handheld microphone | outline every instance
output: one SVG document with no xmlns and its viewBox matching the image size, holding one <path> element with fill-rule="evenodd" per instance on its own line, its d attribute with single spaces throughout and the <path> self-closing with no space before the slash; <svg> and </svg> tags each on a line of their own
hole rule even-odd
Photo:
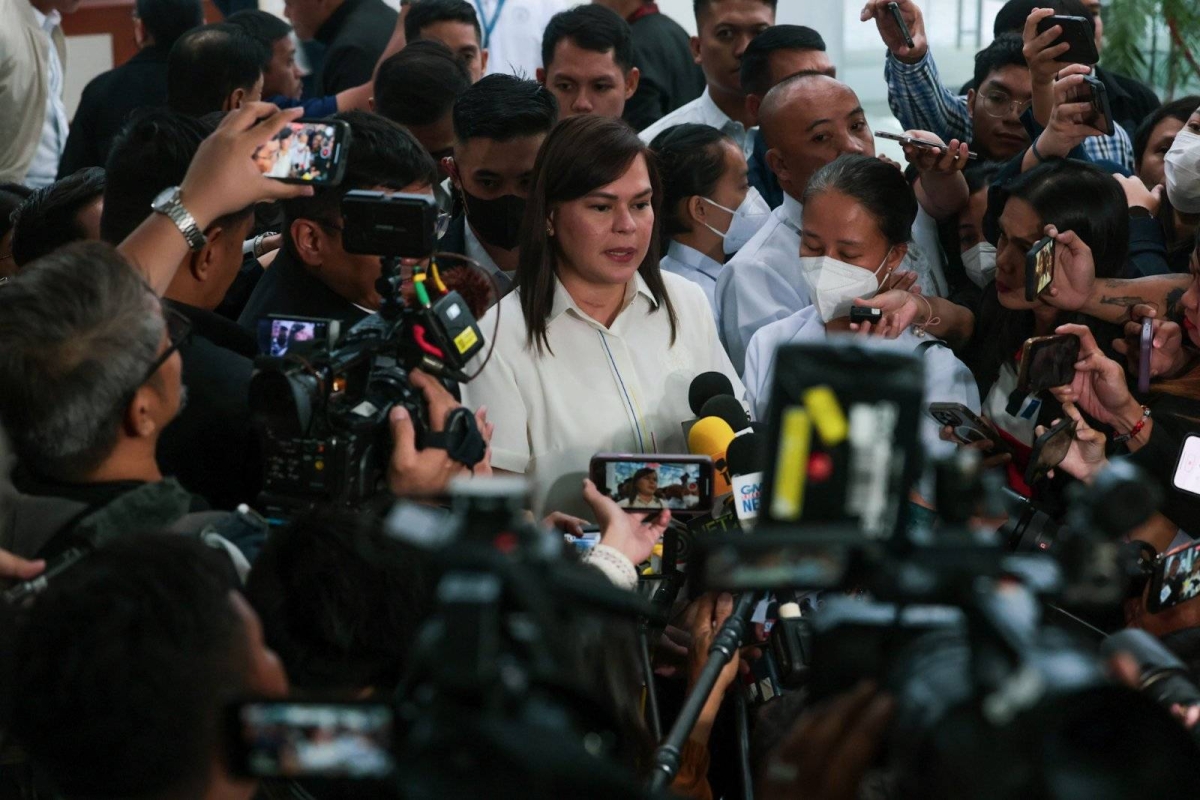
<svg viewBox="0 0 1200 800">
<path fill-rule="evenodd" d="M 1187 706 L 1200 704 L 1200 692 L 1186 665 L 1160 641 L 1148 632 L 1138 629 L 1125 629 L 1108 636 L 1100 645 L 1100 654 L 1106 658 L 1120 652 L 1128 653 L 1137 661 L 1140 672 L 1141 690 L 1162 706 L 1167 707 L 1177 703 Z"/>
<path fill-rule="evenodd" d="M 695 455 L 706 455 L 712 459 L 714 467 L 714 495 L 721 495 L 730 492 L 731 487 L 726 459 L 726 450 L 729 444 L 735 437 L 732 427 L 724 420 L 717 417 L 703 417 L 697 421 L 690 431 L 688 437 L 689 452 Z"/>
<path fill-rule="evenodd" d="M 734 395 L 718 395 L 705 402 L 699 414 L 700 418 L 709 417 L 717 417 L 726 421 L 735 433 L 739 433 L 749 427 L 750 421 L 741 402 Z"/>
<path fill-rule="evenodd" d="M 710 371 L 701 374 L 694 378 L 689 388 L 688 400 L 691 411 L 698 417 L 706 416 L 702 411 L 703 405 L 716 396 L 726 395 L 733 396 L 734 392 L 732 384 L 727 376 L 720 372 Z"/>
<path fill-rule="evenodd" d="M 764 467 L 768 457 L 765 445 L 766 439 L 758 433 L 750 432 L 737 436 L 728 444 L 726 452 L 726 462 L 731 478 L 734 509 L 740 522 L 747 523 L 756 520 L 759 513 L 762 491 Z"/>
</svg>

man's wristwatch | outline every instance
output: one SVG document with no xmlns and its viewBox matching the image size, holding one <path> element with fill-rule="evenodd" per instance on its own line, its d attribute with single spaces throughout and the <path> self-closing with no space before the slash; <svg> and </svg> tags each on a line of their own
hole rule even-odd
<svg viewBox="0 0 1200 800">
<path fill-rule="evenodd" d="M 191 213 L 184 207 L 180 200 L 180 190 L 178 186 L 166 188 L 155 197 L 151 204 L 152 211 L 166 215 L 177 226 L 192 251 L 197 251 L 205 245 L 207 240 Z"/>
</svg>

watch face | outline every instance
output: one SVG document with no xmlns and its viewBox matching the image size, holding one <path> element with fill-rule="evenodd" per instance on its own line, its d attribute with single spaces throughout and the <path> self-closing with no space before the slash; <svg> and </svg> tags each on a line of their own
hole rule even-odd
<svg viewBox="0 0 1200 800">
<path fill-rule="evenodd" d="M 169 201 L 177 190 L 178 187 L 171 186 L 166 188 L 156 195 L 152 202 L 152 207 L 157 208 L 161 207 Z"/>
</svg>

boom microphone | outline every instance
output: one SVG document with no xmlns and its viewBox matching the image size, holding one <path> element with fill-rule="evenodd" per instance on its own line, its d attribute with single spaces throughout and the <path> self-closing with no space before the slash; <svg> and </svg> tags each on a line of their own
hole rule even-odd
<svg viewBox="0 0 1200 800">
<path fill-rule="evenodd" d="M 750 421 L 741 402 L 734 395 L 718 395 L 705 402 L 699 414 L 700 418 L 712 416 L 720 418 L 726 421 L 734 432 L 738 433 L 749 427 Z"/>
<path fill-rule="evenodd" d="M 692 413 L 699 417 L 706 416 L 702 412 L 703 405 L 714 397 L 722 395 L 734 395 L 733 387 L 728 377 L 722 373 L 714 371 L 709 371 L 701 374 L 694 378 L 689 388 L 688 400 Z"/>
</svg>

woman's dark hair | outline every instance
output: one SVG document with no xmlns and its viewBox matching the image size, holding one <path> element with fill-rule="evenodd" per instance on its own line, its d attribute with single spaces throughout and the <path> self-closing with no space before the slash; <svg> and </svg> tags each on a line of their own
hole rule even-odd
<svg viewBox="0 0 1200 800">
<path fill-rule="evenodd" d="M 725 170 L 725 160 L 722 146 L 733 141 L 728 135 L 708 125 L 688 123 L 669 128 L 658 134 L 650 145 L 656 156 L 663 188 L 661 228 L 664 236 L 669 237 L 693 230 L 680 206 L 681 201 L 694 196 L 711 196 Z"/>
<path fill-rule="evenodd" d="M 640 156 L 645 161 L 652 189 L 652 206 L 655 218 L 660 216 L 662 191 L 654 154 L 625 122 L 593 115 L 582 115 L 564 120 L 549 135 L 539 151 L 534 169 L 533 186 L 526 208 L 520 240 L 520 256 L 516 281 L 528 334 L 528 346 L 550 351 L 546 321 L 552 311 L 559 250 L 546 229 L 550 214 L 562 204 L 578 199 L 619 179 Z M 656 237 L 652 236 L 647 252 L 638 269 L 655 302 L 653 313 L 665 307 L 670 321 L 672 347 L 676 339 L 677 317 L 659 268 L 659 247 Z"/>
<path fill-rule="evenodd" d="M 1139 125 L 1133 135 L 1132 144 L 1136 168 L 1140 169 L 1147 146 L 1154 129 L 1164 120 L 1172 118 L 1184 123 L 1200 108 L 1200 95 L 1189 95 L 1165 104 L 1158 108 Z"/>
<path fill-rule="evenodd" d="M 906 244 L 911 238 L 912 226 L 917 214 L 917 203 L 912 190 L 901 172 L 893 166 L 871 156 L 847 154 L 822 167 L 812 176 L 803 196 L 802 203 L 806 205 L 814 198 L 828 191 L 837 191 L 853 199 L 863 206 L 876 221 L 882 234 L 891 245 Z"/>
</svg>

